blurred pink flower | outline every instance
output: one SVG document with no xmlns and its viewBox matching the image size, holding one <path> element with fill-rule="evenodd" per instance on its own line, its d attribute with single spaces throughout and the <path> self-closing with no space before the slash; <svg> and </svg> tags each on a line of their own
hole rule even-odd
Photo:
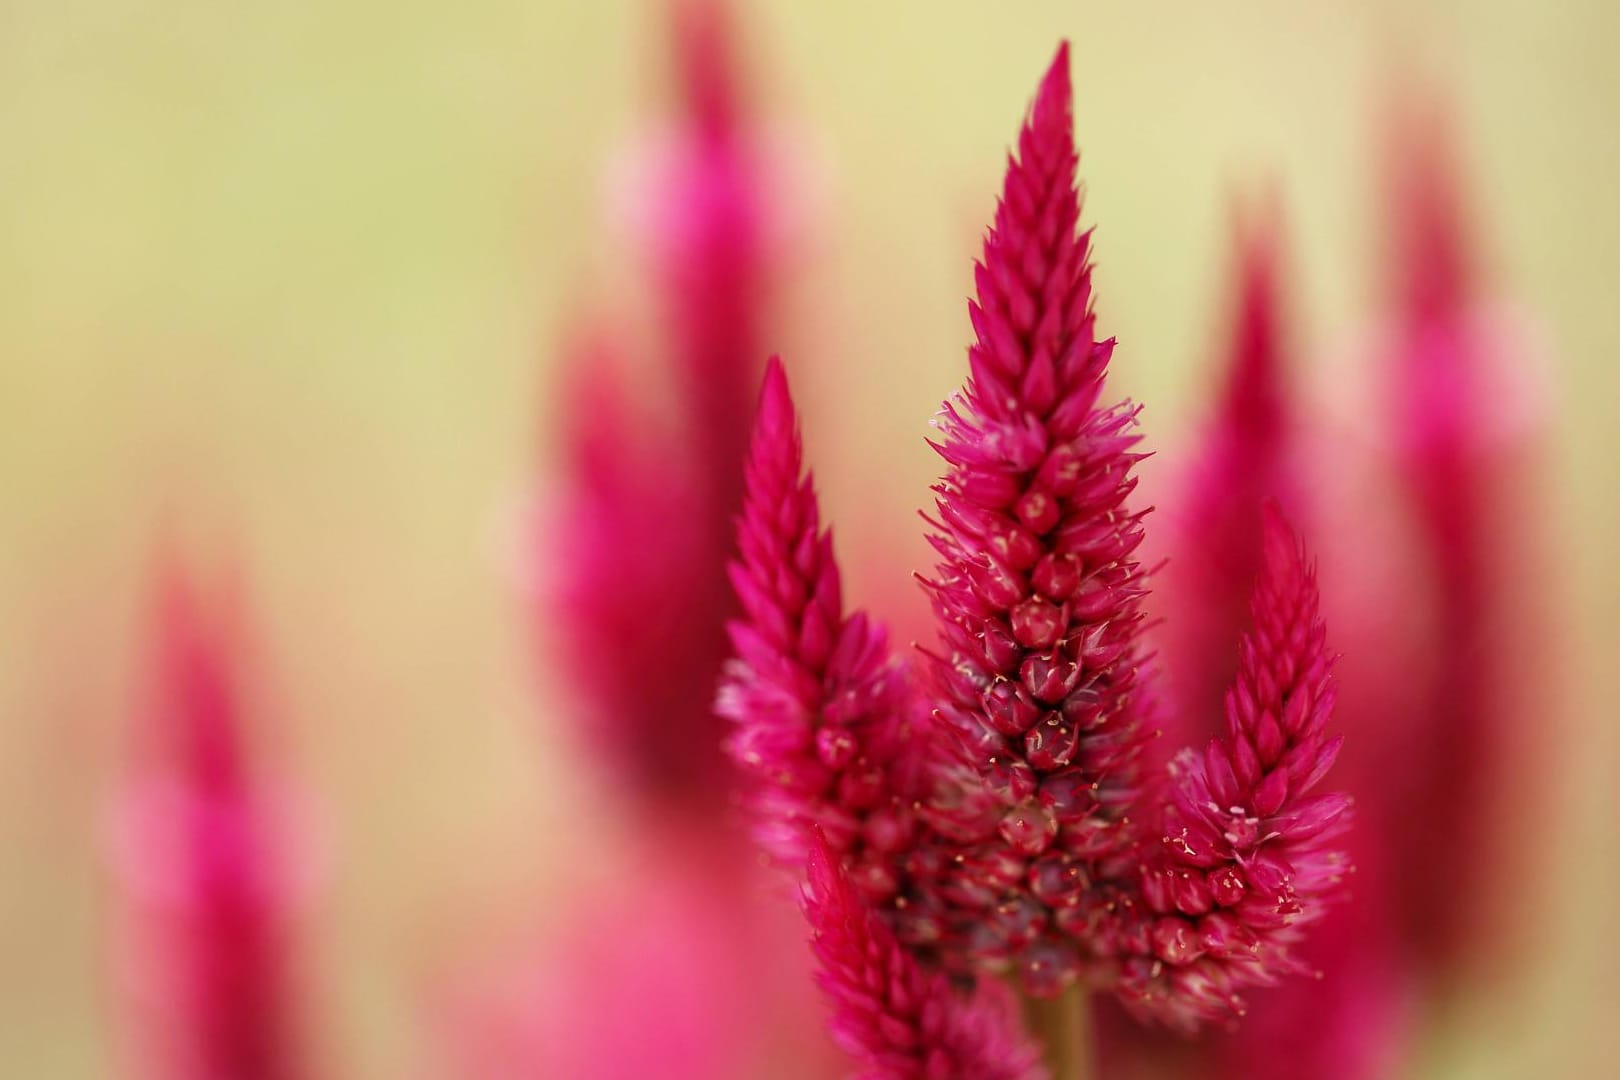
<svg viewBox="0 0 1620 1080">
<path fill-rule="evenodd" d="M 1270 209 L 1251 211 L 1238 219 L 1232 271 L 1227 279 L 1232 292 L 1230 330 L 1220 365 L 1221 381 L 1195 444 L 1164 489 L 1158 530 L 1167 564 L 1154 574 L 1160 594 L 1174 598 L 1153 637 L 1164 659 L 1166 693 L 1174 705 L 1158 718 L 1167 731 L 1160 743 L 1171 747 L 1204 741 L 1217 730 L 1223 695 L 1235 671 L 1237 659 L 1229 644 L 1247 622 L 1251 593 L 1262 563 L 1262 502 L 1272 498 L 1292 521 L 1309 519 L 1287 366 L 1289 329 L 1284 323 L 1280 289 L 1285 275 L 1280 248 L 1281 223 Z"/>
<path fill-rule="evenodd" d="M 750 125 L 728 5 L 717 0 L 681 0 L 669 4 L 681 110 L 676 129 L 662 140 L 647 142 L 624 196 L 634 239 L 651 257 L 663 321 L 658 365 L 632 370 L 619 329 L 587 328 L 567 358 L 562 411 L 563 492 L 549 507 L 534 555 L 546 581 L 536 619 L 548 632 L 584 718 L 584 740 L 593 754 L 620 772 L 624 791 L 651 805 L 712 813 L 728 786 L 719 744 L 724 729 L 710 708 L 713 684 L 726 650 L 723 622 L 734 609 L 724 573 L 731 517 L 739 506 L 750 400 L 761 360 L 781 240 L 778 187 L 782 181 Z"/>
<path fill-rule="evenodd" d="M 1536 549 L 1536 485 L 1527 473 L 1544 420 L 1549 387 L 1524 322 L 1481 303 L 1453 135 L 1433 103 L 1404 108 L 1394 122 L 1390 161 L 1394 322 L 1386 338 L 1376 342 L 1390 470 L 1410 502 L 1413 576 L 1426 589 L 1408 600 L 1427 637 L 1406 667 L 1409 715 L 1401 771 L 1391 778 L 1386 833 L 1396 855 L 1395 873 L 1409 945 L 1440 984 L 1452 983 L 1502 951 L 1504 890 L 1495 851 L 1529 837 L 1522 819 L 1496 793 L 1535 770 L 1546 728 L 1532 735 L 1522 716 L 1554 710 L 1543 593 L 1526 585 L 1541 559 Z"/>
<path fill-rule="evenodd" d="M 240 642 L 223 604 L 206 606 L 180 571 L 170 568 L 159 581 L 158 610 L 152 632 L 155 711 L 142 730 L 167 762 L 132 778 L 113 819 L 116 866 L 130 915 L 123 956 L 135 1066 L 140 1075 L 163 1080 L 287 1080 L 308 1075 L 305 1047 L 299 1041 L 288 963 L 290 910 L 307 881 L 309 852 L 295 849 L 297 812 L 284 795 L 256 783 L 244 740 L 245 716 L 239 666 Z"/>
<path fill-rule="evenodd" d="M 739 880 L 728 869 L 717 873 L 712 852 L 694 849 L 668 835 L 636 852 L 637 872 L 634 888 L 605 881 L 572 897 L 535 937 L 495 941 L 496 955 L 448 977 L 435 991 L 452 1075 L 492 1080 L 634 1080 L 655 1076 L 672 1080 L 753 1080 L 776 1032 L 772 1029 L 775 985 L 782 981 L 772 943 L 757 921 L 737 918 Z M 803 965 L 793 965 L 792 975 L 803 978 Z"/>
</svg>

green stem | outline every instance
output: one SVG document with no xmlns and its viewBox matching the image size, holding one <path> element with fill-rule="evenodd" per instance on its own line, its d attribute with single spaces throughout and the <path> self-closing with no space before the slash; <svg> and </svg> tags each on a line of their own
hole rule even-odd
<svg viewBox="0 0 1620 1080">
<path fill-rule="evenodd" d="M 1025 998 L 1025 1018 L 1031 1033 L 1041 1044 L 1051 1080 L 1092 1080 L 1095 1074 L 1091 1041 L 1089 1003 L 1082 989 L 1076 985 L 1053 999 Z"/>
</svg>

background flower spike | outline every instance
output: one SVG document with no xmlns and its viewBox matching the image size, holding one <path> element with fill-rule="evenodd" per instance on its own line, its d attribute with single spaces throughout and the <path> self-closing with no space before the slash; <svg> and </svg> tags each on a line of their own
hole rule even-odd
<svg viewBox="0 0 1620 1080">
<path fill-rule="evenodd" d="M 155 764 L 133 778 L 116 809 L 117 866 L 128 907 L 126 950 L 133 1066 L 137 1074 L 157 1080 L 228 1077 L 244 1080 L 295 1080 L 309 1075 L 296 1034 L 294 1000 L 287 957 L 292 909 L 309 867 L 290 860 L 310 854 L 288 846 L 296 838 L 288 806 L 257 780 L 244 737 L 246 707 L 241 668 L 242 649 L 234 605 L 207 602 L 179 566 L 167 561 L 158 570 L 152 635 L 151 722 L 143 727 Z"/>
</svg>

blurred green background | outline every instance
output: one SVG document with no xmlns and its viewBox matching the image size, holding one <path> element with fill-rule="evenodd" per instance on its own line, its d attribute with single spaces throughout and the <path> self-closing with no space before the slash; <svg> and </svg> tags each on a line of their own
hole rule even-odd
<svg viewBox="0 0 1620 1080">
<path fill-rule="evenodd" d="M 108 978 L 111 904 L 100 842 L 107 789 L 128 756 L 143 592 L 157 538 L 250 570 L 272 757 L 319 797 L 337 850 L 324 900 L 309 914 L 306 982 L 316 1035 L 343 1076 L 402 1077 L 421 1071 L 420 1000 L 459 923 L 502 896 L 557 897 L 598 860 L 577 825 L 596 814 L 533 672 L 526 610 L 512 571 L 518 510 L 545 483 L 547 410 L 562 336 L 583 304 L 651 333 L 634 257 L 609 215 L 613 157 L 667 110 L 663 11 L 647 0 L 432 5 L 15 0 L 0 8 L 0 940 L 0 1071 L 17 1077 L 97 1077 L 112 1072 L 118 1004 Z M 1620 191 L 1620 7 L 1587 2 L 1028 3 L 775 1 L 742 11 L 767 128 L 800 143 L 813 197 L 785 299 L 812 455 L 843 544 L 922 556 L 913 514 L 936 467 L 920 437 L 963 368 L 970 258 L 1018 119 L 1058 37 L 1072 38 L 1087 221 L 1097 224 L 1099 321 L 1120 339 L 1116 384 L 1143 402 L 1150 445 L 1194 415 L 1219 338 L 1231 198 L 1272 184 L 1288 205 L 1299 335 L 1309 355 L 1332 358 L 1380 301 L 1380 121 L 1400 73 L 1419 71 L 1449 96 L 1458 121 L 1490 293 L 1538 317 L 1555 360 L 1556 417 L 1545 473 L 1556 559 L 1536 571 L 1563 613 L 1563 698 L 1523 722 L 1562 740 L 1557 781 L 1502 793 L 1535 821 L 1557 875 L 1523 881 L 1532 970 L 1479 999 L 1434 1059 L 1436 1077 L 1603 1076 L 1619 1054 L 1620 956 L 1616 698 L 1620 693 L 1620 500 L 1615 497 Z M 1523 853 L 1502 850 L 1502 873 L 1515 874 Z"/>
</svg>

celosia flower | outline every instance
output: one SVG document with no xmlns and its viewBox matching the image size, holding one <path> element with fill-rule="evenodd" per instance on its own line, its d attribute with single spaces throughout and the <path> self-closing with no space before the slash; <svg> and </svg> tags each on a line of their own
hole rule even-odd
<svg viewBox="0 0 1620 1080">
<path fill-rule="evenodd" d="M 825 840 L 816 838 L 809 849 L 802 905 L 812 930 L 811 945 L 819 964 L 817 979 L 832 1008 L 831 1030 L 837 1043 L 861 1064 L 860 1080 L 1034 1080 L 1045 1075 L 1038 1065 L 1038 1056 L 1018 1027 L 1010 1002 L 986 985 L 973 997 L 962 995 L 941 972 L 927 970 L 898 943 L 891 930 L 870 908 Z"/>
<path fill-rule="evenodd" d="M 1228 707 L 1227 740 L 1183 758 L 1164 789 L 1172 807 L 1159 830 L 1148 826 L 1138 770 L 1151 698 L 1139 641 L 1146 580 L 1133 554 L 1142 538 L 1142 515 L 1125 505 L 1135 482 L 1135 409 L 1102 400 L 1112 340 L 1097 341 L 1090 304 L 1089 234 L 1080 233 L 1066 45 L 1041 84 L 979 266 L 969 387 L 945 407 L 939 450 L 951 467 L 939 486 L 934 542 L 943 559 L 929 584 L 943 636 L 925 679 L 886 669 L 868 624 L 842 611 L 830 545 L 818 527 L 781 374 L 770 372 L 752 451 L 736 581 L 747 615 L 731 632 L 740 659 L 729 671 L 721 709 L 739 724 L 733 751 L 765 784 L 761 803 L 801 841 L 809 824 L 825 822 L 868 902 L 882 905 L 900 941 L 952 969 L 1016 970 L 1028 992 L 1049 996 L 1078 978 L 1118 989 L 1138 1012 L 1184 1025 L 1241 1009 L 1238 991 L 1299 967 L 1290 949 L 1343 868 L 1327 844 L 1341 824 L 1345 799 L 1310 794 L 1338 748 L 1323 732 L 1333 699 L 1313 577 L 1291 532 L 1277 519 L 1266 528 L 1264 566 Z M 846 786 L 847 770 L 866 761 L 862 783 Z M 909 847 L 879 844 L 881 838 L 911 836 Z M 913 713 L 932 709 L 933 723 L 915 724 Z"/>
<path fill-rule="evenodd" d="M 126 973 L 130 988 L 137 1058 L 142 1075 L 171 1080 L 286 1080 L 306 1074 L 301 1049 L 294 1038 L 286 959 L 289 907 L 298 882 L 289 852 L 288 814 L 253 783 L 241 737 L 242 709 L 234 664 L 235 643 L 213 613 L 204 614 L 189 585 L 172 572 L 163 582 L 155 638 L 157 711 L 152 726 L 172 764 L 134 784 L 118 808 L 116 832 L 121 880 L 133 912 Z"/>
</svg>

